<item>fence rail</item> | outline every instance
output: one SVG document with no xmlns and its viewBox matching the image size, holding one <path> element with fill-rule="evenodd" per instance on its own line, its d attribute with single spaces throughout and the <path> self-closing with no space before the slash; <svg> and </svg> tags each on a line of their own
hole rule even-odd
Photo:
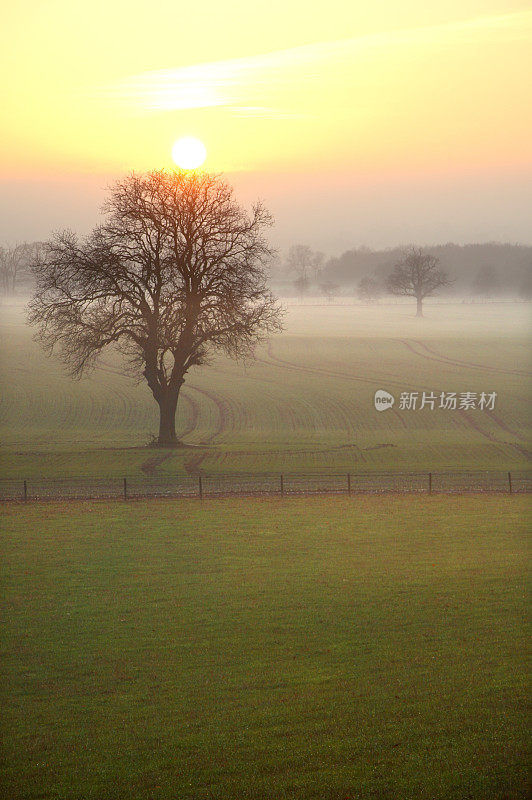
<svg viewBox="0 0 532 800">
<path fill-rule="evenodd" d="M 532 491 L 532 472 L 518 471 L 466 471 L 446 472 L 431 472 L 271 473 L 241 473 L 161 476 L 151 477 L 143 476 L 112 478 L 75 477 L 47 479 L 0 479 L 0 501 L 25 501 L 49 499 L 128 499 L 151 497 L 204 497 L 224 495 L 286 495 L 319 493 L 372 494 L 396 492 L 405 493 L 443 493 L 488 492 L 525 493 Z"/>
</svg>

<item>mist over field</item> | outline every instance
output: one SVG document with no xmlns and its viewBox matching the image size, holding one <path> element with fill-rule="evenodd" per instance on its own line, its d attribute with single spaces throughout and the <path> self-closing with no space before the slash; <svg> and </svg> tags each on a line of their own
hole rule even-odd
<svg viewBox="0 0 532 800">
<path fill-rule="evenodd" d="M 153 475 L 247 472 L 270 470 L 301 471 L 523 468 L 527 463 L 530 438 L 530 304 L 525 302 L 459 302 L 442 299 L 426 301 L 424 318 L 415 318 L 415 304 L 409 297 L 365 303 L 351 296 L 332 302 L 312 296 L 284 299 L 285 329 L 256 350 L 256 357 L 240 363 L 223 356 L 215 356 L 209 365 L 190 369 L 178 405 L 176 429 L 180 441 L 193 448 L 173 451 L 151 470 L 152 455 L 146 447 L 157 426 L 156 407 L 147 386 L 127 375 L 123 358 L 111 349 L 103 354 L 94 372 L 79 381 L 71 381 L 58 359 L 47 357 L 33 340 L 21 301 L 4 302 L 2 309 L 3 460 L 5 476 L 99 475 L 148 472 Z M 466 393 L 497 393 L 494 408 L 439 409 L 441 392 Z M 373 395 L 382 388 L 395 396 L 394 408 L 383 413 L 376 412 Z M 419 394 L 417 409 L 399 409 L 403 392 Z M 419 408 L 423 391 L 437 394 L 436 408 Z"/>
</svg>

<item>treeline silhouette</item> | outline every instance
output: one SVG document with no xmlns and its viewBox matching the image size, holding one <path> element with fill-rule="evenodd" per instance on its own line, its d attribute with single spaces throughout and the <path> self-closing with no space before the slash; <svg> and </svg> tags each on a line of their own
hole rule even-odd
<svg viewBox="0 0 532 800">
<path fill-rule="evenodd" d="M 401 246 L 381 250 L 360 246 L 346 251 L 338 257 L 327 258 L 325 254 L 313 250 L 306 245 L 293 245 L 283 258 L 278 259 L 271 269 L 271 283 L 276 292 L 283 295 L 322 295 L 330 300 L 339 295 L 354 295 L 363 300 L 372 301 L 387 293 L 388 279 L 397 263 L 403 258 L 405 248 Z M 517 297 L 527 300 L 532 300 L 532 245 L 489 242 L 465 245 L 451 243 L 423 247 L 426 253 L 435 257 L 441 270 L 448 274 L 453 282 L 440 293 L 446 296 L 461 296 L 482 298 Z M 34 284 L 31 263 L 42 246 L 41 242 L 29 242 L 10 247 L 0 247 L 0 292 L 5 296 L 27 295 L 32 292 Z"/>
<path fill-rule="evenodd" d="M 327 258 L 302 245 L 296 245 L 289 249 L 287 257 L 279 262 L 272 272 L 272 282 L 280 292 L 294 295 L 311 294 L 322 294 L 330 297 L 332 288 L 337 295 L 355 294 L 367 301 L 387 293 L 388 280 L 396 265 L 403 259 L 405 247 L 376 250 L 363 246 L 348 250 L 338 257 Z M 503 297 L 519 297 L 523 299 L 532 299 L 532 246 L 492 242 L 466 245 L 460 245 L 452 243 L 424 247 L 423 251 L 437 259 L 439 267 L 453 280 L 440 294 L 450 296 L 465 296 L 482 298 Z M 294 254 L 297 250 L 298 256 L 308 255 L 308 268 L 300 261 L 296 269 L 294 265 Z M 319 273 L 316 269 L 316 255 L 322 256 Z"/>
</svg>

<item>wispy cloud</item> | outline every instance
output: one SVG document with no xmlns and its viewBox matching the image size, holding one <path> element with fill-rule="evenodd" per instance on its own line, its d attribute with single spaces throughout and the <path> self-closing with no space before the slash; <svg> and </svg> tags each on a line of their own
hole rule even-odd
<svg viewBox="0 0 532 800">
<path fill-rule="evenodd" d="M 270 104 L 269 99 L 277 86 L 294 79 L 294 68 L 308 67 L 308 75 L 298 74 L 298 78 L 311 78 L 314 72 L 311 68 L 322 60 L 323 45 L 315 45 L 251 57 L 211 62 L 173 69 L 152 71 L 133 76 L 103 89 L 104 94 L 109 98 L 146 111 L 164 111 L 194 109 L 221 106 L 231 107 L 238 116 L 284 116 L 294 114 Z"/>
<path fill-rule="evenodd" d="M 434 26 L 383 33 L 300 46 L 256 56 L 204 63 L 178 68 L 153 71 L 131 76 L 101 89 L 99 93 L 115 103 L 122 103 L 137 111 L 148 112 L 224 107 L 237 117 L 289 118 L 302 116 L 303 112 L 297 109 L 297 98 L 298 87 L 323 75 L 323 70 L 345 76 L 357 69 L 357 59 L 363 55 L 384 48 L 389 52 L 396 48 L 421 45 L 475 42 L 479 40 L 522 40 L 532 37 L 532 11 L 525 11 Z M 296 102 L 282 104 L 288 95 L 295 96 Z"/>
</svg>

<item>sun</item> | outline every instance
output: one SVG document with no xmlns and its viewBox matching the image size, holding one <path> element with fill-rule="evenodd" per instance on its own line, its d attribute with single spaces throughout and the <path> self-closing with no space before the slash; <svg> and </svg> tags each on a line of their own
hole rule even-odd
<svg viewBox="0 0 532 800">
<path fill-rule="evenodd" d="M 172 157 L 177 166 L 187 170 L 194 169 L 202 165 L 206 158 L 207 154 L 206 148 L 202 141 L 194 137 L 187 136 L 179 139 L 175 142 L 172 148 Z"/>
</svg>

